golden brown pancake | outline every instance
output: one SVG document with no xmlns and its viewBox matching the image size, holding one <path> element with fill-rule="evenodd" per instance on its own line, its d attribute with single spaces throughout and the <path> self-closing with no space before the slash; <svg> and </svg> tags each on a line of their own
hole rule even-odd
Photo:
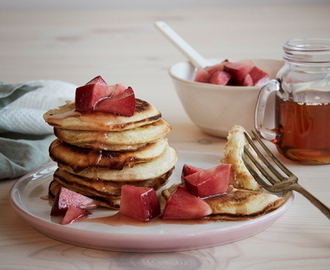
<svg viewBox="0 0 330 270">
<path fill-rule="evenodd" d="M 274 194 L 271 194 L 248 190 L 241 189 L 237 189 L 231 186 L 229 186 L 227 193 L 203 199 L 205 202 L 209 204 L 212 210 L 212 214 L 206 217 L 215 220 L 219 220 L 236 221 L 249 219 L 258 217 L 264 214 L 272 211 L 276 209 L 282 205 L 286 200 L 284 197 L 280 197 Z M 168 188 L 164 189 L 161 193 L 165 200 L 169 200 L 168 199 L 174 191 L 180 184 L 175 184 Z"/>
<path fill-rule="evenodd" d="M 170 132 L 171 128 L 169 124 L 162 118 L 157 121 L 149 124 L 132 129 L 120 131 L 109 132 L 92 130 L 78 130 L 55 128 L 54 129 L 55 136 L 61 140 L 73 145 L 85 148 L 94 148 L 113 151 L 130 150 L 136 149 L 150 142 L 155 142 Z"/>
<path fill-rule="evenodd" d="M 176 163 L 178 158 L 176 151 L 172 147 L 166 146 L 164 151 L 159 157 L 148 162 L 136 164 L 136 165 L 132 167 L 126 166 L 121 170 L 111 170 L 102 168 L 95 170 L 88 168 L 82 171 L 74 172 L 71 167 L 65 164 L 58 163 L 58 167 L 71 173 L 90 179 L 101 179 L 105 181 L 142 181 L 146 179 L 156 178 L 170 170 Z"/>
<path fill-rule="evenodd" d="M 236 125 L 228 132 L 227 142 L 224 149 L 224 158 L 220 160 L 222 163 L 231 164 L 231 174 L 233 178 L 230 183 L 235 186 L 250 190 L 261 190 L 261 187 L 250 173 L 246 167 L 244 163 L 242 158 L 244 151 L 244 146 L 248 144 L 244 134 L 247 131 L 243 127 Z M 253 149 L 250 150 L 254 153 Z"/>
<path fill-rule="evenodd" d="M 59 168 L 55 171 L 53 179 L 59 184 L 69 189 L 89 197 L 106 203 L 101 205 L 114 209 L 118 209 L 120 204 L 120 197 L 121 187 L 126 184 L 132 185 L 140 187 L 148 187 L 153 188 L 157 190 L 161 187 L 166 184 L 174 169 L 174 166 L 164 173 L 154 178 L 145 179 L 136 181 L 135 180 L 125 181 L 106 181 L 99 179 L 96 180 L 87 178 L 74 174 L 68 172 Z M 50 196 L 54 197 L 58 189 L 52 189 L 50 185 L 49 192 Z M 51 184 L 55 186 L 55 183 Z"/>
<path fill-rule="evenodd" d="M 285 199 L 274 194 L 263 193 L 259 192 L 241 189 L 236 189 L 231 186 L 227 194 L 217 196 L 208 198 L 203 200 L 210 205 L 212 209 L 212 213 L 209 217 L 212 219 L 223 220 L 241 220 L 249 218 L 255 218 L 260 216 L 268 212 L 275 210 L 285 202 Z"/>
<path fill-rule="evenodd" d="M 136 98 L 136 107 L 134 115 L 130 117 L 121 116 L 103 112 L 96 111 L 86 112 L 77 112 L 75 109 L 75 103 L 70 102 L 56 109 L 49 110 L 44 114 L 44 118 L 47 123 L 52 126 L 64 129 L 83 130 L 106 131 L 122 131 L 127 129 L 131 129 L 154 122 L 161 118 L 160 112 L 153 106 L 147 102 Z"/>
<path fill-rule="evenodd" d="M 113 210 L 118 210 L 120 206 L 120 197 L 114 197 L 116 196 L 106 198 L 105 196 L 101 196 L 93 195 L 89 192 L 86 192 L 85 196 L 87 196 L 99 202 L 99 206 L 105 207 L 109 208 Z M 49 185 L 48 192 L 48 196 L 53 199 L 54 199 L 56 195 L 60 190 L 62 186 L 67 188 L 73 191 L 84 194 L 78 191 L 80 189 L 75 190 L 73 185 L 63 185 L 58 182 L 59 181 L 53 180 L 52 180 Z"/>
<path fill-rule="evenodd" d="M 121 170 L 125 166 L 131 167 L 139 163 L 148 162 L 160 156 L 168 145 L 167 139 L 160 140 L 155 143 L 149 143 L 135 151 L 105 151 L 94 149 L 83 148 L 70 145 L 57 139 L 51 143 L 49 150 L 50 156 L 52 160 L 58 163 L 64 164 L 71 167 L 72 171 L 76 173 L 88 168 L 93 169 L 97 169 L 99 168 L 113 170 Z"/>
</svg>

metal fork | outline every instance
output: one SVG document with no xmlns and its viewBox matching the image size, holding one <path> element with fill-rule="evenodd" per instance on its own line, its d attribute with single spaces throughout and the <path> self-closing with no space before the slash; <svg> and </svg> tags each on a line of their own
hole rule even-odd
<svg viewBox="0 0 330 270">
<path fill-rule="evenodd" d="M 267 147 L 262 141 L 260 137 L 252 130 L 255 139 L 260 144 L 262 148 L 258 148 L 249 135 L 245 133 L 248 144 L 244 148 L 243 160 L 247 169 L 259 184 L 265 189 L 273 193 L 293 190 L 299 192 L 304 196 L 315 206 L 330 220 L 330 208 L 325 205 L 300 185 L 298 183 L 298 178 L 289 170 L 282 163 Z M 266 156 L 263 152 L 267 153 L 268 159 Z"/>
</svg>

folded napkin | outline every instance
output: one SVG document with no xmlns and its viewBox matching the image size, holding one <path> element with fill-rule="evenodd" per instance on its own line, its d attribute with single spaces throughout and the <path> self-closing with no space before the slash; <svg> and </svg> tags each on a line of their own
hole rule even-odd
<svg viewBox="0 0 330 270">
<path fill-rule="evenodd" d="M 49 156 L 48 149 L 51 142 L 55 138 L 53 134 L 53 129 L 44 121 L 43 114 L 48 110 L 64 104 L 66 100 L 73 100 L 76 86 L 72 84 L 64 82 L 51 80 L 42 80 L 38 81 L 33 81 L 15 84 L 11 84 L 0 82 L 0 179 L 11 178 L 21 176 L 45 164 L 49 161 Z"/>
</svg>

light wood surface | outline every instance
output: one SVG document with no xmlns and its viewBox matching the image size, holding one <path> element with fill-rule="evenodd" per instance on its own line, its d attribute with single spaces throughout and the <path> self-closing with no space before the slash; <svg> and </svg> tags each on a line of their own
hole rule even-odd
<svg viewBox="0 0 330 270">
<path fill-rule="evenodd" d="M 13 83 L 41 79 L 54 79 L 81 85 L 96 75 L 102 75 L 108 83 L 122 83 L 133 87 L 137 96 L 153 103 L 174 128 L 168 137 L 171 145 L 178 150 L 221 153 L 226 140 L 209 136 L 203 133 L 189 120 L 182 107 L 167 72 L 170 65 L 186 59 L 155 29 L 153 23 L 158 20 L 165 21 L 206 58 L 268 58 L 281 59 L 283 43 L 288 39 L 296 37 L 320 37 L 329 38 L 330 28 L 330 4 L 325 3 L 320 5 L 226 6 L 193 8 L 185 7 L 174 9 L 151 9 L 53 10 L 0 11 L 0 80 Z M 66 244 L 46 237 L 21 220 L 10 205 L 9 192 L 16 179 L 0 181 L 0 269 L 190 269 L 330 269 L 330 222 L 301 195 L 296 194 L 293 206 L 274 225 L 257 235 L 231 244 L 198 250 L 168 253 L 124 253 L 89 249 Z M 318 166 L 299 165 L 285 160 L 289 168 L 296 173 L 301 184 L 326 204 L 330 206 L 330 165 Z"/>
</svg>

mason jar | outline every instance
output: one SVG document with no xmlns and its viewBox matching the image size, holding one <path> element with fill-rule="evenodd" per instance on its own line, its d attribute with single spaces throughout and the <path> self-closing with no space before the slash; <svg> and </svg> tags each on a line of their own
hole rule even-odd
<svg viewBox="0 0 330 270">
<path fill-rule="evenodd" d="M 261 89 L 256 106 L 255 117 L 255 128 L 261 137 L 274 143 L 281 154 L 287 158 L 307 164 L 319 164 L 330 163 L 330 39 L 307 38 L 305 39 L 292 39 L 286 42 L 283 47 L 284 53 L 284 65 L 279 71 L 275 80 L 271 80 Z M 268 99 L 272 96 L 275 100 L 275 107 L 274 111 L 270 112 L 266 110 Z M 273 127 L 266 126 L 264 119 L 270 113 L 275 122 Z"/>
</svg>

